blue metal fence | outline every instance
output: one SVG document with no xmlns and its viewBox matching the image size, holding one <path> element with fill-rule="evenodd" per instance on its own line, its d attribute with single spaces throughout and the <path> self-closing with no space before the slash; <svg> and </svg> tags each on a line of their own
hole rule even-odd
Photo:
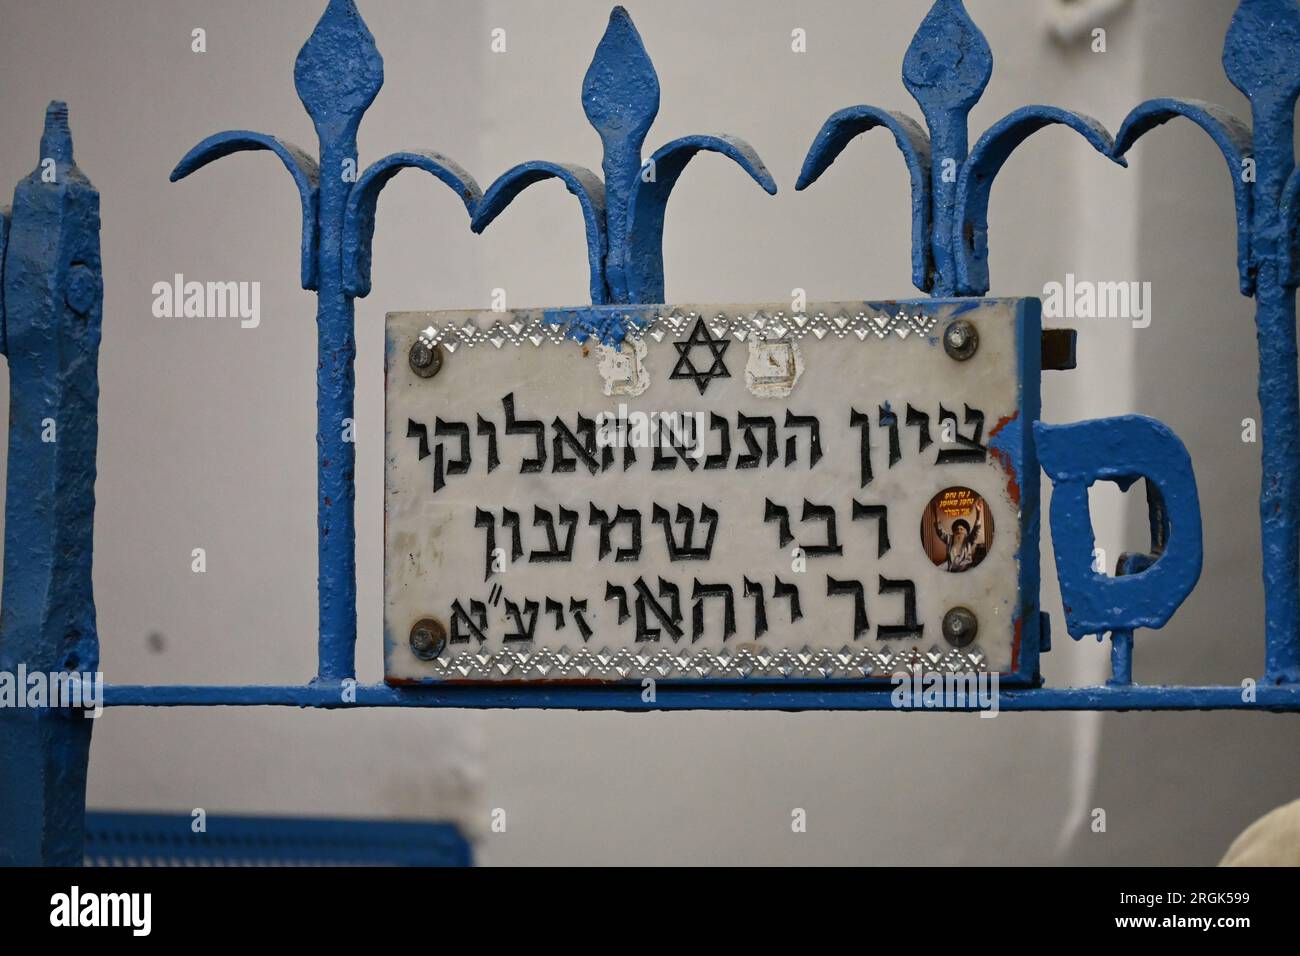
<svg viewBox="0 0 1300 956">
<path fill-rule="evenodd" d="M 1223 709 L 1300 711 L 1300 402 L 1297 382 L 1295 289 L 1300 282 L 1300 175 L 1293 150 L 1294 110 L 1300 89 L 1300 4 L 1295 0 L 1241 0 L 1225 42 L 1224 70 L 1251 103 L 1251 127 L 1219 106 L 1162 98 L 1137 105 L 1113 138 L 1096 119 L 1038 104 L 1014 111 L 969 145 L 968 116 L 992 75 L 992 51 L 960 0 L 935 0 L 903 58 L 902 79 L 926 121 L 865 105 L 838 111 L 827 120 L 807 154 L 795 189 L 814 185 L 854 136 L 880 127 L 892 134 L 912 182 L 912 282 L 934 298 L 982 296 L 989 289 L 987 209 L 993 182 L 1011 153 L 1039 128 L 1062 124 L 1119 166 L 1141 136 L 1171 119 L 1188 119 L 1208 134 L 1225 158 L 1236 203 L 1241 291 L 1257 300 L 1263 461 L 1261 512 L 1267 650 L 1261 678 L 1244 686 L 1160 687 L 1132 684 L 1134 632 L 1164 625 L 1196 584 L 1201 565 L 1200 514 L 1191 463 L 1178 437 L 1157 421 L 1133 416 L 1064 425 L 1029 424 L 1054 492 L 1050 521 L 1070 635 L 1111 634 L 1113 673 L 1106 687 L 1003 689 L 1003 710 Z M 886 709 L 892 705 L 879 683 L 843 681 L 662 681 L 654 702 L 643 701 L 639 684 L 360 686 L 355 683 L 356 605 L 353 445 L 341 436 L 353 409 L 354 301 L 371 287 L 371 246 L 380 191 L 401 169 L 423 169 L 457 192 L 479 233 L 529 184 L 557 177 L 578 200 L 586 228 L 592 303 L 655 303 L 664 299 L 662 239 L 666 202 L 686 163 L 702 149 L 727 155 L 770 194 L 777 185 L 752 148 L 734 137 L 695 135 L 670 142 L 643 161 L 642 146 L 660 105 L 653 65 L 626 11 L 616 7 L 582 85 L 583 108 L 604 145 L 603 174 L 556 162 L 527 162 L 507 171 L 483 193 L 469 174 L 437 152 L 411 150 L 388 155 L 356 175 L 358 126 L 383 84 L 382 57 L 352 0 L 331 0 L 294 67 L 296 87 L 320 139 L 316 157 L 271 135 L 246 131 L 221 132 L 199 143 L 174 169 L 175 181 L 234 151 L 267 150 L 277 155 L 294 180 L 302 205 L 301 281 L 317 295 L 319 643 L 317 677 L 304 686 L 109 686 L 105 706 L 275 705 L 321 707 L 540 707 L 646 709 Z M 97 654 L 90 572 L 100 303 L 97 194 L 73 164 L 65 109 L 52 105 L 41 159 L 54 157 L 56 189 L 38 171 L 18 186 L 12 215 L 0 222 L 0 253 L 4 257 L 3 344 L 11 366 L 10 458 L 0 669 L 94 670 Z M 89 725 L 74 714 L 50 709 L 0 714 L 0 860 L 78 860 Z M 1148 554 L 1124 556 L 1114 577 L 1094 573 L 1087 487 L 1100 479 L 1127 487 L 1140 478 L 1147 482 L 1152 541 Z M 40 442 L 37 422 L 57 420 L 58 445 Z"/>
</svg>

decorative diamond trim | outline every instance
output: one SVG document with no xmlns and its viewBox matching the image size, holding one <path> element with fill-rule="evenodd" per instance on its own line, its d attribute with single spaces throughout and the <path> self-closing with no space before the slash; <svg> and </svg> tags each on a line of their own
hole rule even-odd
<svg viewBox="0 0 1300 956">
<path fill-rule="evenodd" d="M 758 312 L 750 314 L 704 316 L 706 325 L 714 337 L 731 337 L 742 342 L 754 338 L 770 341 L 834 338 L 864 341 L 872 338 L 882 340 L 893 336 L 924 341 L 937 321 L 935 317 L 924 314 L 910 315 L 900 311 L 893 315 L 843 311 L 788 315 L 784 312 Z M 421 338 L 431 344 L 440 344 L 450 353 L 462 346 L 472 348 L 487 345 L 499 349 L 506 345 L 540 347 L 545 344 L 557 345 L 572 341 L 564 323 L 549 320 L 539 314 L 526 319 L 520 317 L 496 321 L 486 329 L 467 321 L 449 322 L 441 326 L 430 325 L 422 331 Z M 648 338 L 660 343 L 667 336 L 675 339 L 687 336 L 700 313 L 673 311 L 639 325 L 639 316 L 630 312 L 623 317 L 631 330 L 628 337 L 635 342 Z"/>
<path fill-rule="evenodd" d="M 578 650 L 539 648 L 529 651 L 506 650 L 478 653 L 464 652 L 427 662 L 436 677 L 444 679 L 521 680 L 554 679 L 637 679 L 645 677 L 691 679 L 718 678 L 842 678 L 886 677 L 897 673 L 932 672 L 961 674 L 987 672 L 987 657 L 977 645 L 965 650 L 932 646 L 927 652 L 915 647 L 897 651 L 844 646 L 838 651 L 808 648 L 772 650 L 753 645 L 732 652 L 668 648 Z"/>
</svg>

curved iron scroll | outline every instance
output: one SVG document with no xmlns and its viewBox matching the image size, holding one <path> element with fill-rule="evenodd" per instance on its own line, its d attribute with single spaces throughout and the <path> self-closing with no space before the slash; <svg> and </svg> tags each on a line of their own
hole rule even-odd
<svg viewBox="0 0 1300 956">
<path fill-rule="evenodd" d="M 588 247 L 592 304 L 654 303 L 664 301 L 662 234 L 668 199 L 686 163 L 701 150 L 719 153 L 735 162 L 769 194 L 777 192 L 777 185 L 752 146 L 735 136 L 691 135 L 664 145 L 643 163 L 641 149 L 659 108 L 659 86 L 656 72 L 628 12 L 615 6 L 583 82 L 582 99 L 585 115 L 602 140 L 604 180 L 584 167 L 533 161 L 509 169 L 489 187 L 483 208 L 473 221 L 473 231 L 482 232 L 525 187 L 548 178 L 560 178 L 582 204 Z"/>
</svg>

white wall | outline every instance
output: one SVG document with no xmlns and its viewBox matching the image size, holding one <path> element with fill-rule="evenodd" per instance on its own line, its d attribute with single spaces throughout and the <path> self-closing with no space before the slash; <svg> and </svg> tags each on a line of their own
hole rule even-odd
<svg viewBox="0 0 1300 956">
<path fill-rule="evenodd" d="M 289 710 L 120 710 L 100 719 L 92 752 L 90 803 L 99 807 L 457 818 L 478 835 L 484 862 L 1214 862 L 1246 822 L 1296 791 L 1295 719 L 1260 716 L 1007 715 L 997 718 L 840 714 L 623 714 L 420 712 L 305 713 Z M 32 169 L 46 100 L 69 100 L 78 160 L 102 192 L 106 281 L 95 578 L 105 673 L 111 682 L 299 682 L 310 676 L 315 652 L 314 297 L 298 288 L 299 207 L 289 180 L 269 156 L 228 158 L 176 186 L 166 182 L 175 160 L 210 131 L 247 126 L 315 145 L 291 82 L 293 59 L 323 6 L 322 0 L 133 0 L 121 3 L 0 1 L 0 57 L 7 75 L 0 111 L 0 183 Z M 1188 442 L 1201 473 L 1209 552 L 1203 585 L 1165 634 L 1139 636 L 1137 676 L 1240 680 L 1262 662 L 1256 513 L 1257 446 L 1242 446 L 1232 423 L 1256 412 L 1249 304 L 1236 296 L 1229 185 L 1220 159 L 1190 132 L 1168 129 L 1142 144 L 1128 172 L 1107 163 L 1065 130 L 1042 133 L 1009 162 L 991 203 L 993 294 L 1031 295 L 1066 275 L 1155 281 L 1156 321 L 1141 334 L 1115 322 L 1082 331 L 1079 372 L 1046 375 L 1044 419 L 1061 422 L 1137 409 L 1166 417 Z M 669 298 L 691 301 L 771 301 L 804 287 L 812 299 L 910 296 L 907 174 L 887 135 L 865 137 L 808 193 L 791 188 L 806 148 L 829 112 L 860 101 L 915 112 L 898 78 L 902 55 L 928 4 L 659 0 L 630 7 L 660 74 L 662 105 L 648 148 L 685 133 L 728 131 L 750 139 L 773 171 L 782 193 L 770 199 L 727 163 L 707 156 L 692 166 L 673 198 L 665 246 Z M 579 107 L 580 83 L 609 11 L 602 1 L 361 0 L 385 60 L 387 82 L 360 133 L 363 163 L 398 148 L 432 147 L 457 158 L 485 184 L 515 162 L 539 157 L 600 167 L 599 143 Z M 458 200 L 426 177 L 407 173 L 384 192 L 376 241 L 375 292 L 357 306 L 359 676 L 380 678 L 382 322 L 388 310 L 486 306 L 493 287 L 506 288 L 512 307 L 586 301 L 582 228 L 572 199 L 557 185 L 530 192 L 481 238 L 470 235 Z M 1142 0 L 1110 22 L 1105 55 L 1048 40 L 1048 0 L 968 0 L 996 55 L 995 77 L 972 118 L 972 136 L 1023 102 L 1048 102 L 1094 114 L 1115 130 L 1127 109 L 1152 94 L 1202 95 L 1242 106 L 1217 64 L 1229 0 Z M 191 278 L 261 281 L 263 326 L 152 318 L 150 286 L 179 272 Z M 1046 539 L 1044 605 L 1053 610 L 1056 646 L 1043 665 L 1053 683 L 1103 678 L 1108 650 L 1065 637 Z M 1145 520 L 1113 506 L 1097 523 L 1103 544 L 1140 543 Z M 1090 833 L 1088 812 L 1106 807 L 1110 832 Z M 507 833 L 487 833 L 489 811 L 507 809 Z M 489 52 L 491 28 L 507 29 L 508 54 Z M 808 834 L 790 833 L 791 808 L 808 810 Z M 190 53 L 192 28 L 207 29 L 208 54 Z M 193 547 L 207 549 L 208 573 L 190 573 Z M 794 27 L 807 30 L 809 53 L 789 52 Z"/>
</svg>

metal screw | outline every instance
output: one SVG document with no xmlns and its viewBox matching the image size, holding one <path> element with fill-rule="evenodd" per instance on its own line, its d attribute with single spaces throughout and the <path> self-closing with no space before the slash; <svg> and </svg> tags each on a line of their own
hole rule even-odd
<svg viewBox="0 0 1300 956">
<path fill-rule="evenodd" d="M 412 627 L 409 640 L 412 651 L 418 659 L 427 661 L 436 659 L 442 652 L 446 646 L 446 631 L 444 625 L 438 620 L 431 618 L 426 618 L 418 621 Z"/>
<path fill-rule="evenodd" d="M 965 319 L 958 319 L 949 324 L 944 332 L 943 341 L 945 351 L 953 359 L 959 361 L 966 361 L 976 353 L 979 345 L 979 337 L 975 326 Z"/>
<path fill-rule="evenodd" d="M 967 608 L 958 606 L 951 609 L 945 614 L 942 624 L 943 635 L 949 643 L 958 648 L 964 648 L 973 642 L 978 632 L 978 621 L 974 613 Z"/>
<path fill-rule="evenodd" d="M 413 372 L 420 377 L 429 378 L 437 374 L 441 369 L 443 362 L 443 351 L 439 345 L 433 344 L 421 337 L 412 346 L 409 353 L 409 363 Z"/>
</svg>

